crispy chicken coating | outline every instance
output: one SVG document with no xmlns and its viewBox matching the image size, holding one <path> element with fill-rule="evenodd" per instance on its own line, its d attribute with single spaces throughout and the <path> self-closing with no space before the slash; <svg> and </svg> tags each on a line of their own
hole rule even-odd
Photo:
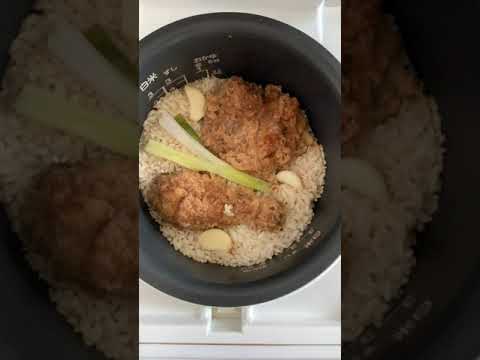
<svg viewBox="0 0 480 360">
<path fill-rule="evenodd" d="M 208 96 L 206 114 L 202 124 L 201 135 L 202 143 L 221 158 L 236 168 L 265 179 L 271 179 L 276 171 L 286 168 L 295 157 L 305 151 L 304 135 L 306 128 L 306 118 L 299 106 L 297 99 L 281 92 L 280 86 L 268 85 L 263 90 L 261 86 L 246 82 L 238 77 L 232 77 L 223 84 L 218 94 Z"/>
<path fill-rule="evenodd" d="M 90 161 L 69 165 L 53 165 L 40 176 L 33 189 L 31 201 L 26 212 L 31 213 L 29 220 L 31 228 L 31 246 L 48 260 L 52 272 L 56 278 L 62 281 L 74 281 L 84 287 L 99 291 L 115 292 L 129 294 L 136 293 L 138 280 L 138 239 L 137 230 L 138 208 L 137 199 L 138 177 L 138 165 L 134 162 L 123 160 L 110 160 L 101 162 Z"/>
<path fill-rule="evenodd" d="M 175 225 L 185 229 L 202 230 L 218 227 L 223 227 L 241 224 L 246 224 L 258 229 L 271 231 L 281 228 L 284 216 L 284 210 L 282 204 L 269 195 L 258 195 L 248 189 L 232 184 L 217 176 L 209 174 L 189 171 L 184 171 L 176 174 L 160 175 L 153 180 L 147 193 L 147 200 L 150 206 L 163 217 L 163 219 Z"/>
<path fill-rule="evenodd" d="M 395 30 L 392 19 L 383 12 L 381 0 L 369 0 L 363 1 L 347 0 L 342 8 L 342 71 L 342 143 L 347 143 L 374 127 L 389 117 L 395 115 L 399 112 L 403 99 L 417 94 L 420 89 L 420 85 L 406 65 L 408 64 L 403 49 L 400 33 Z"/>
</svg>

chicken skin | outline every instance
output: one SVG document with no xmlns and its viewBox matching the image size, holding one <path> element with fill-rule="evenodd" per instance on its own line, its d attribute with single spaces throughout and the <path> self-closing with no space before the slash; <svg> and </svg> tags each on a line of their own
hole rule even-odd
<svg viewBox="0 0 480 360">
<path fill-rule="evenodd" d="M 347 0 L 342 8 L 342 16 L 345 20 L 342 27 L 342 141 L 344 145 L 355 140 L 391 116 L 395 116 L 400 110 L 403 99 L 417 95 L 421 87 L 413 74 L 408 68 L 408 63 L 402 45 L 400 33 L 395 30 L 393 20 L 383 12 L 381 0 L 369 0 L 363 1 Z"/>
<path fill-rule="evenodd" d="M 138 168 L 136 163 L 125 160 L 111 160 L 102 162 L 84 162 L 71 165 L 53 165 L 39 177 L 32 192 L 32 198 L 25 213 L 32 213 L 28 220 L 31 230 L 31 247 L 48 260 L 53 274 L 57 280 L 75 282 L 86 288 L 98 291 L 131 294 L 136 293 L 138 281 L 138 239 L 137 230 L 138 208 L 136 191 Z"/>
<path fill-rule="evenodd" d="M 279 86 L 267 85 L 264 90 L 261 86 L 246 82 L 238 77 L 233 77 L 225 81 L 217 94 L 207 96 L 207 103 L 206 114 L 202 124 L 201 135 L 202 143 L 214 153 L 237 169 L 267 180 L 271 179 L 276 171 L 286 168 L 294 158 L 305 151 L 304 134 L 306 130 L 306 119 L 304 114 L 300 109 L 298 100 L 283 93 Z"/>
<path fill-rule="evenodd" d="M 256 194 L 252 191 L 230 183 L 223 179 L 214 175 L 189 171 L 184 171 L 176 174 L 160 175 L 153 180 L 147 194 L 147 200 L 152 208 L 161 215 L 164 220 L 184 229 L 203 230 L 218 227 L 223 227 L 241 224 L 246 224 L 257 229 L 272 231 L 280 228 L 284 217 L 284 210 L 282 204 L 270 196 Z"/>
</svg>

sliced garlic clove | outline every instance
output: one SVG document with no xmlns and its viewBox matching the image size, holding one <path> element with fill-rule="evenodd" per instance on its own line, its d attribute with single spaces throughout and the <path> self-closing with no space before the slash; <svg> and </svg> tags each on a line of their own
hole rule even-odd
<svg viewBox="0 0 480 360">
<path fill-rule="evenodd" d="M 344 187 L 357 192 L 371 199 L 383 202 L 387 202 L 389 198 L 388 190 L 384 179 L 377 169 L 368 162 L 358 158 L 341 158 L 340 175 L 341 182 Z"/>
<path fill-rule="evenodd" d="M 189 101 L 189 105 L 190 119 L 193 121 L 198 121 L 202 119 L 205 115 L 206 101 L 204 94 L 196 88 L 187 85 L 185 88 L 185 92 Z"/>
<path fill-rule="evenodd" d="M 228 252 L 232 247 L 232 241 L 228 233 L 220 229 L 210 229 L 200 234 L 199 239 L 199 244 L 202 249 L 212 251 L 221 251 Z"/>
<path fill-rule="evenodd" d="M 281 171 L 277 173 L 276 177 L 278 181 L 284 184 L 290 185 L 296 189 L 302 189 L 303 187 L 302 182 L 299 176 L 295 173 L 291 171 Z"/>
</svg>

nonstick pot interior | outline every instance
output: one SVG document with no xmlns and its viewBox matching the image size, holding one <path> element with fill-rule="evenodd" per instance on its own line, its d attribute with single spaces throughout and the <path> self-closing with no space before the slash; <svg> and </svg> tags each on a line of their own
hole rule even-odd
<svg viewBox="0 0 480 360">
<path fill-rule="evenodd" d="M 142 40 L 140 48 L 140 103 L 139 115 L 142 122 L 157 98 L 174 88 L 179 88 L 186 83 L 213 74 L 224 77 L 238 75 L 249 81 L 265 85 L 269 83 L 282 85 L 283 89 L 298 98 L 308 117 L 314 133 L 325 148 L 328 168 L 324 195 L 316 205 L 314 218 L 298 244 L 260 266 L 234 268 L 196 262 L 176 252 L 158 230 L 158 226 L 148 214 L 144 202 L 140 199 L 142 208 L 140 218 L 140 270 L 142 279 L 162 291 L 192 302 L 210 305 L 227 306 L 247 305 L 267 301 L 288 293 L 306 284 L 327 269 L 340 255 L 339 215 L 338 206 L 339 183 L 337 177 L 337 169 L 339 161 L 340 79 L 340 67 L 338 62 L 315 41 L 304 34 L 286 25 L 267 18 L 247 14 L 220 13 L 199 16 L 180 21 L 159 30 Z M 304 246 L 310 242 L 311 247 Z"/>
</svg>

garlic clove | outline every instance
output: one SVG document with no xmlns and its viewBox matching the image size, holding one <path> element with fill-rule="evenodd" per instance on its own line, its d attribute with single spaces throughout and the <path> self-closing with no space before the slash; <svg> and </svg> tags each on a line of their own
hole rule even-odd
<svg viewBox="0 0 480 360">
<path fill-rule="evenodd" d="M 232 247 L 232 242 L 231 238 L 228 233 L 220 229 L 210 229 L 200 234 L 199 239 L 199 244 L 201 248 L 205 250 L 216 251 L 221 251 L 228 252 Z"/>
<path fill-rule="evenodd" d="M 286 171 L 281 171 L 277 173 L 276 177 L 278 181 L 284 184 L 290 185 L 296 189 L 302 189 L 303 187 L 302 182 L 300 178 L 297 174 L 292 171 L 284 170 Z"/>
<path fill-rule="evenodd" d="M 185 92 L 189 101 L 189 112 L 190 112 L 189 116 L 192 121 L 199 121 L 205 116 L 206 100 L 204 95 L 201 91 L 196 88 L 187 85 L 185 88 Z"/>
</svg>

